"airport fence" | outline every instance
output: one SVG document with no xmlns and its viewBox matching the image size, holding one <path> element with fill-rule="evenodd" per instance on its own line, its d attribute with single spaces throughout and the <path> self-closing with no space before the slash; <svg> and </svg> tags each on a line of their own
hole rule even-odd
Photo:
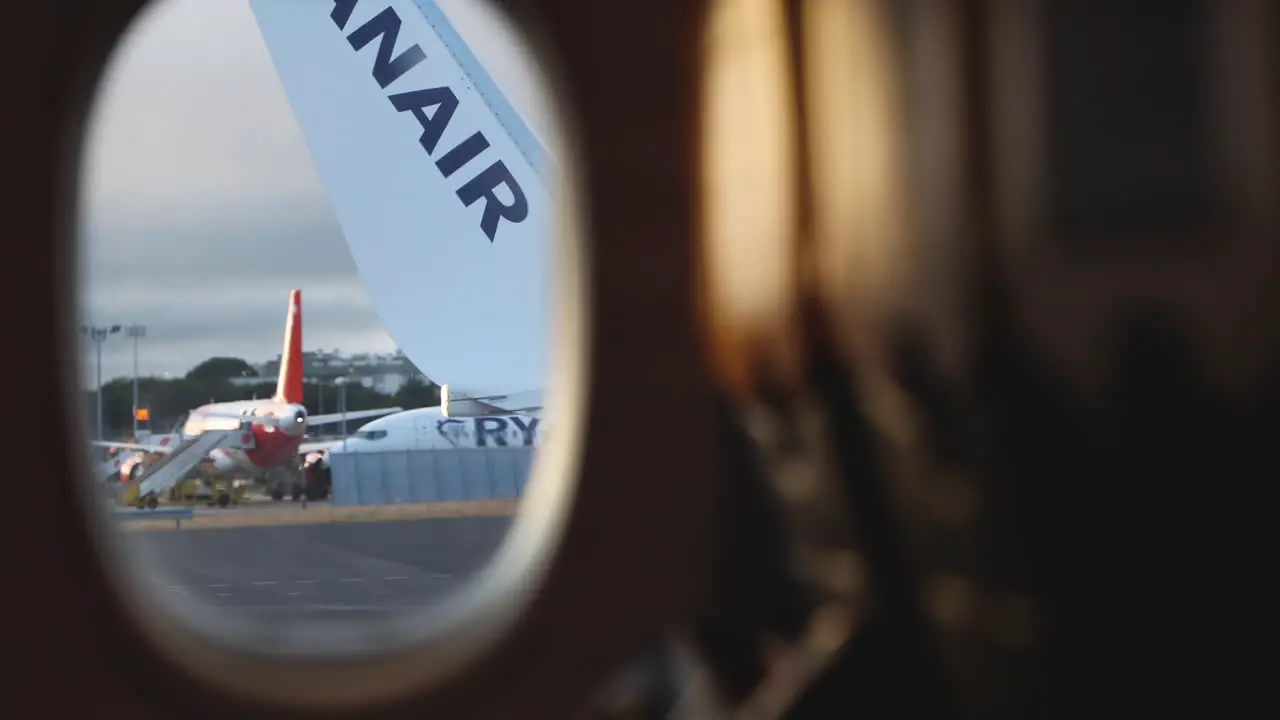
<svg viewBox="0 0 1280 720">
<path fill-rule="evenodd" d="M 518 498 L 522 495 L 532 467 L 535 448 L 455 449 L 334 454 L 330 456 L 333 506 L 348 506 Z"/>
</svg>

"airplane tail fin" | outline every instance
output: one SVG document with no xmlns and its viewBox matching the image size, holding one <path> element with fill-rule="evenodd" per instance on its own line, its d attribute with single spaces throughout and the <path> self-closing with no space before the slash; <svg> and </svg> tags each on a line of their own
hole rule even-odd
<svg viewBox="0 0 1280 720">
<path fill-rule="evenodd" d="M 301 292 L 298 288 L 290 291 L 288 312 L 286 317 L 284 341 L 275 398 L 280 401 L 299 404 L 303 403 L 303 380 L 304 370 L 302 354 L 302 333 Z"/>
<path fill-rule="evenodd" d="M 473 394 L 506 394 L 541 387 L 545 379 L 549 340 L 553 161 L 545 146 L 483 67 L 445 13 L 431 0 L 381 2 L 285 0 L 250 0 L 252 12 L 339 223 L 366 292 L 389 335 L 420 371 Z"/>
</svg>

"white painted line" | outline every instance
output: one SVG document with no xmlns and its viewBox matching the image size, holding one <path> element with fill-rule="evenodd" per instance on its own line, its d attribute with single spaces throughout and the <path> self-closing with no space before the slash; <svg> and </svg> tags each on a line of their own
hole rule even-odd
<svg viewBox="0 0 1280 720">
<path fill-rule="evenodd" d="M 428 577 L 435 579 L 445 579 L 452 578 L 454 575 L 443 573 L 429 573 Z"/>
<path fill-rule="evenodd" d="M 290 592 L 286 594 L 289 596 L 297 596 L 301 594 L 300 592 Z"/>
<path fill-rule="evenodd" d="M 260 586 L 263 585 L 273 585 L 277 584 L 277 581 L 258 581 L 251 584 Z"/>
<path fill-rule="evenodd" d="M 345 578 L 347 579 L 342 579 L 341 582 L 363 582 L 363 578 Z"/>
<path fill-rule="evenodd" d="M 218 596 L 221 597 L 229 597 L 232 595 L 229 593 L 219 593 Z"/>
<path fill-rule="evenodd" d="M 383 578 L 385 580 L 391 581 L 408 579 L 407 576 L 388 576 Z"/>
<path fill-rule="evenodd" d="M 231 585 L 227 584 L 211 584 L 206 587 L 213 588 L 219 588 L 228 587 Z"/>
<path fill-rule="evenodd" d="M 170 589 L 182 589 L 186 586 L 178 585 L 168 585 L 167 587 Z"/>
<path fill-rule="evenodd" d="M 320 581 L 316 580 L 296 580 L 293 582 L 301 584 L 306 583 L 317 583 Z"/>
</svg>

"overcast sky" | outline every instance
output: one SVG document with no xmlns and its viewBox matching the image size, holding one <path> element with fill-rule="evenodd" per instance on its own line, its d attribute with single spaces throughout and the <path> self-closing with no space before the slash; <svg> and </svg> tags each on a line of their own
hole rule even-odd
<svg viewBox="0 0 1280 720">
<path fill-rule="evenodd" d="M 110 64 L 91 120 L 82 173 L 82 320 L 99 325 L 142 323 L 148 330 L 139 348 L 140 375 L 180 374 L 212 355 L 240 356 L 257 363 L 280 353 L 288 289 L 303 288 L 305 349 L 384 352 L 395 349 L 367 298 L 246 0 L 160 0 L 138 21 Z M 544 97 L 525 56 L 512 46 L 509 30 L 477 0 L 437 0 L 514 104 L 545 139 L 548 129 Z M 102 379 L 132 374 L 132 342 L 117 335 L 103 344 Z M 95 360 L 91 343 L 84 344 L 86 381 L 92 386 Z"/>
</svg>

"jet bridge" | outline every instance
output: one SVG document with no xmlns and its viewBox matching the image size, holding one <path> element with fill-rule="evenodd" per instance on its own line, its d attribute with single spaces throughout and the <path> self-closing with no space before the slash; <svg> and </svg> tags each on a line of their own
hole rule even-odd
<svg viewBox="0 0 1280 720">
<path fill-rule="evenodd" d="M 184 441 L 172 451 L 154 463 L 136 479 L 122 486 L 121 499 L 123 504 L 154 507 L 158 504 L 158 498 L 184 479 L 191 470 L 212 451 L 220 448 L 247 449 L 252 447 L 254 436 L 246 429 L 221 429 L 208 431 Z"/>
</svg>

